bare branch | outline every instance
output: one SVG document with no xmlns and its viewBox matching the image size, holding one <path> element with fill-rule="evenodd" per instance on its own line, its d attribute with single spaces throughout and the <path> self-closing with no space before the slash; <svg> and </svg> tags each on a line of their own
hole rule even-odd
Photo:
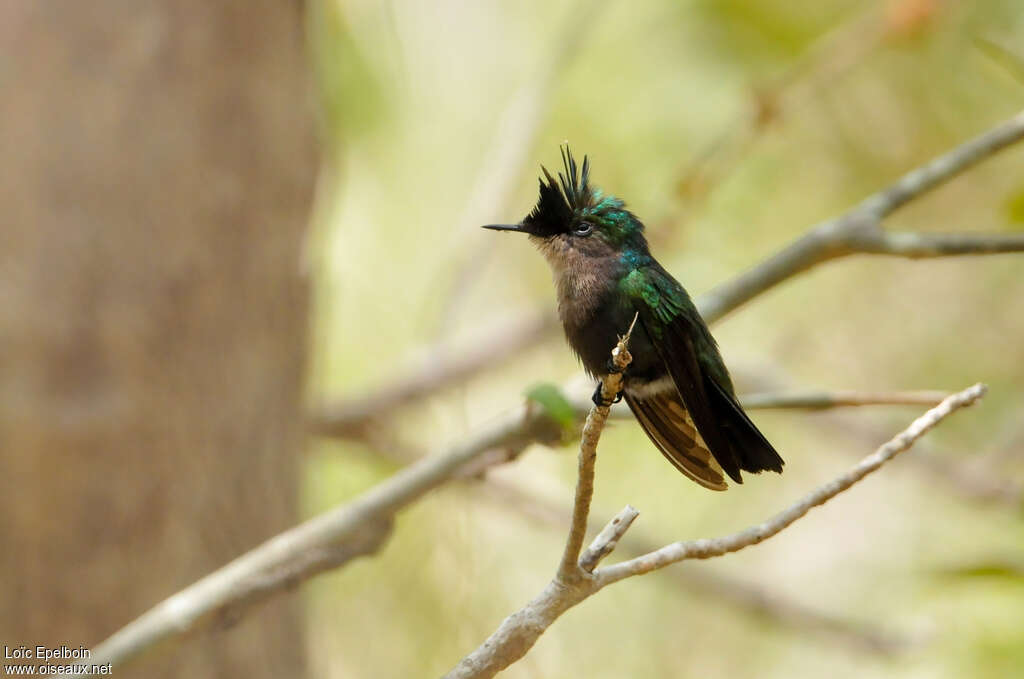
<svg viewBox="0 0 1024 679">
<path fill-rule="evenodd" d="M 814 608 L 756 584 L 709 568 L 671 569 L 672 582 L 692 595 L 709 599 L 715 606 L 730 605 L 747 614 L 758 616 L 777 625 L 795 630 L 800 634 L 820 634 L 831 640 L 861 651 L 888 654 L 911 647 L 914 641 L 903 634 L 872 625 L 865 625 Z M 564 529 L 567 509 L 529 488 L 491 477 L 486 477 L 478 495 L 503 509 L 514 511 L 551 528 Z M 635 518 L 633 507 L 627 507 L 603 529 L 592 508 L 589 531 L 601 532 L 581 558 L 581 565 L 588 571 L 588 552 L 603 547 L 603 535 L 615 524 L 618 544 L 609 546 L 631 556 L 638 556 L 657 549 L 658 544 L 632 530 L 626 535 L 621 535 L 630 527 L 620 522 L 628 520 L 630 525 Z"/>
<path fill-rule="evenodd" d="M 191 635 L 212 625 L 227 624 L 236 620 L 249 608 L 277 593 L 290 588 L 317 573 L 340 566 L 357 557 L 374 553 L 390 535 L 391 521 L 366 505 L 354 504 L 337 512 L 321 516 L 275 537 L 157 605 L 115 633 L 92 650 L 90 663 L 110 664 L 119 668 L 162 642 Z"/>
<path fill-rule="evenodd" d="M 639 512 L 629 504 L 602 529 L 594 540 L 581 556 L 579 560 L 579 565 L 585 572 L 590 572 L 608 555 L 615 549 L 619 541 L 630 527 L 635 519 L 639 516 Z"/>
<path fill-rule="evenodd" d="M 929 406 L 936 405 L 949 395 L 948 392 L 927 390 L 911 391 L 877 392 L 843 391 L 826 392 L 820 391 L 790 392 L 786 391 L 757 393 L 741 396 L 739 400 L 745 409 L 755 410 L 762 409 L 822 410 L 853 407 L 876 406 L 922 405 Z M 581 395 L 573 395 L 567 398 L 579 417 L 584 417 L 589 410 L 590 402 Z M 633 415 L 625 404 L 613 406 L 610 413 L 611 420 L 632 420 Z"/>
<path fill-rule="evenodd" d="M 337 567 L 356 557 L 375 552 L 388 536 L 391 518 L 401 509 L 458 475 L 469 464 L 488 451 L 506 449 L 521 450 L 528 442 L 561 437 L 559 427 L 546 416 L 528 405 L 524 405 L 480 431 L 477 436 L 439 455 L 426 458 L 403 469 L 350 502 L 316 517 L 271 539 L 159 604 L 94 648 L 90 662 L 120 667 L 161 641 L 183 637 L 223 620 L 235 620 L 245 609 L 327 569 Z"/>
<path fill-rule="evenodd" d="M 1024 251 L 1024 234 L 954 234 L 902 232 L 883 232 L 879 231 L 857 239 L 858 252 L 896 256 L 913 259 L 953 256 L 998 254 Z"/>
<path fill-rule="evenodd" d="M 738 533 L 721 538 L 674 543 L 646 555 L 611 566 L 595 574 L 603 586 L 630 576 L 643 574 L 683 560 L 696 558 L 701 559 L 724 555 L 759 543 L 779 533 L 815 507 L 821 505 L 852 486 L 899 454 L 907 450 L 922 436 L 955 411 L 972 404 L 982 397 L 986 390 L 984 385 L 978 384 L 951 396 L 917 419 L 906 429 L 838 478 L 807 495 L 800 501 L 763 523 Z"/>
<path fill-rule="evenodd" d="M 935 405 L 948 396 L 948 392 L 931 391 L 905 392 L 877 392 L 787 393 L 788 382 L 774 367 L 772 376 L 760 374 L 756 381 L 773 392 L 745 396 L 741 400 L 745 408 L 806 407 L 810 410 L 832 409 L 831 415 L 810 420 L 813 425 L 827 429 L 825 436 L 832 437 L 839 433 L 856 443 L 871 444 L 885 435 L 884 430 L 865 422 L 862 418 L 850 418 L 837 411 L 840 406 L 917 404 L 924 405 Z M 982 469 L 976 464 L 968 465 L 948 456 L 941 455 L 925 442 L 916 444 L 921 453 L 910 458 L 906 463 L 909 467 L 927 477 L 929 483 L 934 479 L 943 482 L 963 500 L 977 504 L 1002 506 L 1012 510 L 1020 509 L 1024 494 L 1024 484 L 1007 477 L 997 469 L 993 459 Z M 1013 449 L 1014 441 L 1005 435 L 997 438 L 994 448 L 1006 454 Z M 626 417 L 626 413 L 617 412 L 613 407 L 611 418 Z M 1018 425 L 1014 421 L 1011 431 L 1017 431 Z"/>
<path fill-rule="evenodd" d="M 601 378 L 601 399 L 609 405 L 597 405 L 590 410 L 582 432 L 578 464 L 578 475 L 569 534 L 557 575 L 557 580 L 569 582 L 578 579 L 581 569 L 579 562 L 580 554 L 585 536 L 594 487 L 594 470 L 596 462 L 596 448 L 610 411 L 610 405 L 620 395 L 624 372 L 632 360 L 627 346 L 637 321 L 638 313 L 611 353 L 612 360 L 617 370 Z"/>
<path fill-rule="evenodd" d="M 778 392 L 749 394 L 740 398 L 745 409 L 804 409 L 811 410 L 882 405 L 922 405 L 931 406 L 936 405 L 949 395 L 946 391 L 901 391 L 879 392 L 836 391 L 834 392 L 815 392 L 795 393 Z"/>
<path fill-rule="evenodd" d="M 948 398 L 916 420 L 906 429 L 838 478 L 822 486 L 768 521 L 738 533 L 719 538 L 674 543 L 639 557 L 594 571 L 592 575 L 582 570 L 572 581 L 562 578 L 564 556 L 556 576 L 540 594 L 523 608 L 507 618 L 485 642 L 466 657 L 447 675 L 446 679 L 489 678 L 524 656 L 548 627 L 564 612 L 604 587 L 629 577 L 644 574 L 686 559 L 709 558 L 736 551 L 761 542 L 777 534 L 806 514 L 814 507 L 821 505 L 849 488 L 911 446 L 922 436 L 958 409 L 973 404 L 985 394 L 985 386 L 977 384 Z"/>
</svg>

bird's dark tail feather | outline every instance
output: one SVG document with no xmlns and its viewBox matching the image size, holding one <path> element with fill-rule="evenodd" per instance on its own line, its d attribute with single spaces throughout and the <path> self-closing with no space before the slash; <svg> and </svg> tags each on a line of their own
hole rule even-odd
<svg viewBox="0 0 1024 679">
<path fill-rule="evenodd" d="M 756 473 L 767 470 L 781 473 L 785 462 L 749 418 L 734 397 L 721 387 L 715 380 L 705 377 L 705 388 L 713 410 L 718 417 L 721 424 L 721 430 L 739 462 L 740 470 Z"/>
</svg>

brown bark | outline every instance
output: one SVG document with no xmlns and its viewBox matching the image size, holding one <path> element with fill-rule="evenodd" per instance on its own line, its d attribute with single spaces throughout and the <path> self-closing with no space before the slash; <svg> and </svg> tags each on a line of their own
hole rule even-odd
<svg viewBox="0 0 1024 679">
<path fill-rule="evenodd" d="M 0 108 L 0 434 L 0 644 L 90 646 L 163 598 L 295 522 L 308 304 L 300 258 L 315 170 L 312 117 L 303 49 L 301 3 L 288 1 L 110 0 L 94 2 L 20 1 L 0 3 L 0 80 L 4 93 Z M 297 600 L 290 597 L 272 603 L 230 632 L 193 639 L 175 654 L 159 654 L 117 675 L 155 677 L 302 676 L 304 651 Z"/>
</svg>

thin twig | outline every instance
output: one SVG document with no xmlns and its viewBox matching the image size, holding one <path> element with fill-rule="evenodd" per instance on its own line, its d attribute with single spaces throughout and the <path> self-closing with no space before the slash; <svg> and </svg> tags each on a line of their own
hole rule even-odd
<svg viewBox="0 0 1024 679">
<path fill-rule="evenodd" d="M 619 541 L 629 529 L 635 519 L 639 516 L 639 512 L 630 505 L 628 505 L 618 513 L 598 534 L 590 545 L 579 558 L 579 566 L 586 572 L 591 573 L 601 561 L 615 549 Z"/>
<path fill-rule="evenodd" d="M 849 407 L 907 405 L 917 405 L 934 406 L 948 396 L 949 392 L 939 391 L 896 391 L 878 392 L 837 391 L 833 392 L 753 393 L 740 398 L 745 409 L 796 409 L 817 410 Z"/>
<path fill-rule="evenodd" d="M 716 557 L 759 543 L 777 534 L 806 514 L 812 508 L 823 504 L 849 488 L 914 444 L 920 437 L 958 409 L 973 404 L 985 394 L 985 386 L 978 384 L 951 396 L 916 420 L 906 429 L 841 476 L 822 486 L 768 521 L 735 534 L 719 538 L 675 543 L 636 558 L 597 570 L 590 574 L 567 581 L 557 575 L 540 594 L 524 607 L 506 619 L 488 639 L 456 665 L 445 679 L 472 679 L 492 677 L 524 656 L 544 632 L 563 613 L 604 587 L 629 577 L 644 574 L 687 559 Z"/>
<path fill-rule="evenodd" d="M 775 367 L 772 375 L 762 374 L 757 377 L 757 383 L 772 392 L 745 396 L 740 398 L 745 408 L 796 408 L 805 407 L 809 410 L 832 410 L 827 417 L 813 418 L 809 423 L 827 428 L 826 436 L 832 437 L 839 433 L 856 443 L 870 444 L 885 435 L 884 430 L 865 422 L 863 418 L 851 419 L 838 412 L 841 407 L 867 405 L 935 405 L 950 394 L 936 391 L 880 392 L 824 392 L 820 394 L 785 391 L 790 381 Z M 961 463 L 959 459 L 941 455 L 925 442 L 917 445 L 923 452 L 908 459 L 906 464 L 926 477 L 929 483 L 934 479 L 938 479 L 963 500 L 980 505 L 994 505 L 1017 511 L 1024 500 L 1024 485 L 997 470 L 992 459 L 985 469 Z M 1014 441 L 998 436 L 993 448 L 1006 454 L 1012 449 Z M 612 409 L 611 419 L 624 418 L 630 414 Z"/>
<path fill-rule="evenodd" d="M 737 551 L 759 543 L 777 534 L 816 507 L 821 505 L 852 486 L 910 447 L 922 436 L 955 411 L 974 403 L 985 394 L 987 388 L 979 383 L 961 392 L 952 395 L 917 419 L 906 429 L 838 478 L 814 491 L 795 504 L 766 521 L 741 532 L 720 538 L 673 543 L 651 553 L 603 569 L 595 575 L 604 586 L 624 578 L 649 572 L 686 559 L 705 559 Z"/>
<path fill-rule="evenodd" d="M 824 410 L 873 406 L 890 406 L 913 405 L 935 406 L 950 394 L 942 391 L 919 390 L 876 392 L 845 391 L 841 390 L 832 392 L 822 391 L 777 391 L 757 393 L 740 396 L 739 400 L 746 410 Z M 566 398 L 579 418 L 583 418 L 589 410 L 590 401 L 581 394 L 574 394 Z M 611 408 L 610 418 L 616 420 L 630 420 L 634 417 L 626 404 L 617 404 Z"/>
</svg>

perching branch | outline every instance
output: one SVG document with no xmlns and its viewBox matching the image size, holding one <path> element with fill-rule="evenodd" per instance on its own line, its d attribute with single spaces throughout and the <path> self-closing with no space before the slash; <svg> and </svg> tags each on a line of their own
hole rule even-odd
<svg viewBox="0 0 1024 679">
<path fill-rule="evenodd" d="M 569 535 L 558 572 L 557 579 L 571 581 L 576 579 L 582 546 L 586 534 L 588 517 L 593 495 L 594 472 L 597 444 L 610 412 L 610 405 L 596 405 L 590 409 L 582 434 L 578 462 L 578 476 Z M 611 405 L 622 390 L 623 373 L 633 359 L 627 347 L 638 317 L 637 313 L 628 329 L 611 352 L 611 358 L 617 370 L 601 379 L 601 398 Z"/>
<path fill-rule="evenodd" d="M 890 186 L 870 196 L 844 214 L 816 225 L 781 250 L 747 272 L 698 297 L 696 303 L 701 315 L 710 324 L 784 281 L 827 261 L 857 254 L 868 254 L 921 258 L 1024 252 L 1024 234 L 948 234 L 885 231 L 881 226 L 881 221 L 903 206 L 1024 138 L 1024 111 L 1001 124 L 910 172 Z M 487 358 L 466 365 L 454 360 L 440 360 L 440 369 L 429 365 L 401 380 L 428 387 L 415 393 L 420 397 L 433 385 L 442 386 L 465 380 L 501 362 L 502 356 L 513 355 L 554 334 L 558 324 L 552 315 L 535 321 L 536 333 L 526 332 L 510 341 L 496 344 L 498 350 L 484 351 Z M 312 417 L 314 431 L 326 435 L 337 435 L 352 431 L 354 426 L 366 421 L 365 403 L 375 404 L 382 413 L 405 400 L 394 398 L 393 393 L 404 394 L 404 390 L 387 386 L 373 396 L 326 407 Z M 446 376 L 454 372 L 455 380 Z"/>
<path fill-rule="evenodd" d="M 729 605 L 746 614 L 756 616 L 801 635 L 819 635 L 862 652 L 889 654 L 911 647 L 918 641 L 896 631 L 856 622 L 813 607 L 752 582 L 706 567 L 671 570 L 672 582 L 692 596 L 701 597 L 714 602 L 716 606 Z M 511 510 L 550 528 L 563 530 L 569 509 L 518 483 L 487 477 L 479 488 L 479 497 L 506 511 Z M 648 537 L 641 535 L 634 529 L 626 535 L 616 534 L 621 542 L 609 546 L 629 556 L 638 556 L 656 550 L 658 545 Z M 602 525 L 594 519 L 593 507 L 587 529 L 595 533 L 602 531 Z M 620 516 L 632 522 L 631 508 L 627 507 Z M 601 559 L 608 554 L 600 552 Z"/>
<path fill-rule="evenodd" d="M 644 555 L 590 572 L 580 566 L 574 569 L 575 578 L 564 578 L 564 558 L 554 578 L 543 591 L 523 608 L 507 618 L 485 642 L 459 662 L 445 679 L 472 679 L 492 677 L 524 656 L 544 632 L 561 614 L 606 586 L 626 578 L 647 573 L 684 560 L 710 558 L 737 551 L 773 537 L 814 508 L 823 504 L 849 488 L 913 445 L 922 436 L 958 409 L 973 404 L 985 394 L 985 386 L 978 384 L 949 397 L 917 419 L 906 429 L 838 478 L 820 487 L 767 521 L 737 533 L 719 538 L 674 543 Z M 614 521 L 607 530 L 619 538 L 629 525 L 613 529 Z M 605 419 L 601 419 L 590 435 L 599 437 Z M 617 519 L 620 523 L 632 513 L 628 507 Z"/>
</svg>

